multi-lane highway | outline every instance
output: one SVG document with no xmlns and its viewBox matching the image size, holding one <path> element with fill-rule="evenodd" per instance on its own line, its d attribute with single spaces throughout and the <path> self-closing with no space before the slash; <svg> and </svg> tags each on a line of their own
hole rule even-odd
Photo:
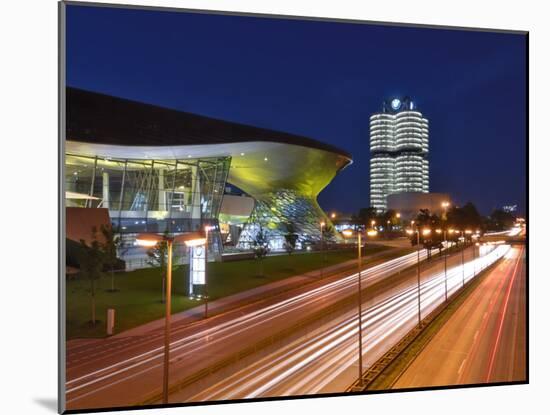
<svg viewBox="0 0 550 415">
<path fill-rule="evenodd" d="M 171 383 L 181 380 L 215 364 L 222 360 L 319 312 L 345 298 L 352 296 L 356 291 L 357 275 L 350 272 L 293 290 L 206 320 L 174 328 L 172 334 L 170 370 Z M 157 330 L 146 336 L 119 339 L 110 342 L 108 349 L 98 344 L 97 349 L 86 347 L 71 353 L 67 368 L 66 397 L 68 409 L 134 405 L 141 403 L 146 399 L 160 393 L 162 370 L 163 343 L 162 330 Z M 412 253 L 369 268 L 363 272 L 363 285 L 368 287 L 416 263 L 416 254 Z"/>
<path fill-rule="evenodd" d="M 214 384 L 199 393 L 190 395 L 188 391 L 177 392 L 173 397 L 176 401 L 197 401 L 313 394 L 329 392 L 342 392 L 357 378 L 358 350 L 357 346 L 358 320 L 355 311 L 348 311 L 312 332 L 308 332 L 291 343 L 260 358 L 255 362 Z M 363 313 L 363 357 L 365 366 L 370 365 L 418 323 L 417 288 L 413 279 L 409 278 L 404 286 L 400 285 L 379 295 L 366 304 Z M 450 295 L 463 285 L 463 277 L 466 282 L 481 270 L 496 261 L 508 252 L 510 246 L 502 245 L 484 249 L 481 257 L 468 261 L 463 269 L 456 257 L 449 261 L 447 284 Z M 421 283 L 421 304 L 422 312 L 425 316 L 444 300 L 444 273 L 439 265 L 428 272 Z"/>
<path fill-rule="evenodd" d="M 395 388 L 418 387 L 495 382 L 526 381 L 526 279 L 524 246 L 512 248 L 506 255 L 503 261 L 489 274 L 451 317 L 394 385 Z"/>
<path fill-rule="evenodd" d="M 170 402 L 276 396 L 344 390 L 357 376 L 356 361 L 357 318 L 355 312 L 343 306 L 341 311 L 333 311 L 318 323 L 296 328 L 297 334 L 251 354 L 245 359 L 237 360 L 211 375 L 206 375 L 171 393 Z M 175 329 L 171 349 L 170 374 L 171 384 L 178 383 L 264 339 L 268 338 L 307 318 L 323 314 L 326 309 L 342 300 L 356 295 L 357 274 L 350 274 L 310 287 L 295 290 L 205 321 Z M 67 402 L 68 409 L 130 405 L 155 401 L 154 396 L 160 396 L 162 365 L 162 336 L 154 332 L 149 338 L 140 337 L 133 347 L 128 346 L 127 339 L 118 350 L 111 348 L 111 354 L 102 350 L 99 360 L 76 359 L 68 369 Z M 412 253 L 372 267 L 362 273 L 365 296 L 363 322 L 365 367 L 370 364 L 390 347 L 417 322 L 417 294 L 415 270 L 402 271 L 416 263 L 416 254 Z M 467 252 L 465 267 L 461 267 L 461 254 L 456 254 L 448 259 L 447 285 L 450 294 L 476 273 L 506 253 L 508 246 L 493 246 L 480 248 L 479 257 L 473 258 L 471 249 Z M 444 282 L 443 261 L 434 261 L 423 267 L 421 293 L 422 314 L 426 315 L 444 299 Z M 105 362 L 98 368 L 97 361 Z"/>
</svg>

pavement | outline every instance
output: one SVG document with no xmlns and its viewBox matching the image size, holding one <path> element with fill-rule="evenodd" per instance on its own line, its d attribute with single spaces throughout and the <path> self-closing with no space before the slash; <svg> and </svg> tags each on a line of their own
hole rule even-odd
<svg viewBox="0 0 550 415">
<path fill-rule="evenodd" d="M 526 362 L 526 279 L 525 246 L 514 246 L 497 267 L 489 273 L 425 347 L 394 385 L 395 389 L 418 387 L 521 381 L 527 381 Z"/>
</svg>

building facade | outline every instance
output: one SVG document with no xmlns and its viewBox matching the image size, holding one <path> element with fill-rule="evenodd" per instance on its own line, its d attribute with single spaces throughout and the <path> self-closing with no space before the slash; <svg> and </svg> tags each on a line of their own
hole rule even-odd
<svg viewBox="0 0 550 415">
<path fill-rule="evenodd" d="M 73 88 L 67 88 L 66 103 L 67 107 L 64 178 L 66 207 L 107 210 L 113 226 L 121 235 L 124 242 L 123 258 L 129 268 L 146 267 L 147 256 L 144 249 L 135 245 L 135 236 L 142 232 L 178 234 L 211 226 L 215 229 L 209 233 L 208 257 L 211 261 L 221 256 L 226 241 L 244 250 L 253 246 L 256 233 L 261 228 L 266 231 L 272 249 L 280 249 L 289 222 L 294 225 L 299 241 L 320 239 L 321 235 L 318 225 L 322 220 L 330 225 L 330 220 L 317 204 L 317 196 L 339 171 L 351 163 L 351 156 L 342 150 L 309 138 L 215 119 Z M 224 196 L 229 185 L 239 188 L 246 197 L 225 203 L 226 211 L 221 217 Z M 242 230 L 230 227 L 239 221 Z"/>
<path fill-rule="evenodd" d="M 381 112 L 373 114 L 370 118 L 370 205 L 381 211 L 388 209 L 387 198 L 389 194 L 414 192 L 429 193 L 429 127 L 428 120 L 418 111 L 414 102 L 408 97 L 394 98 L 383 103 Z"/>
</svg>

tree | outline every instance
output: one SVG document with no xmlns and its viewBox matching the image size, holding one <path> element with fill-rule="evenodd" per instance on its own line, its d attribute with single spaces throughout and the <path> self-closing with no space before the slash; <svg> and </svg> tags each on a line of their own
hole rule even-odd
<svg viewBox="0 0 550 415">
<path fill-rule="evenodd" d="M 390 231 L 391 229 L 391 225 L 397 223 L 396 212 L 392 209 L 388 209 L 379 216 L 380 224 L 385 227 L 384 228 L 386 232 Z"/>
<path fill-rule="evenodd" d="M 435 229 L 441 228 L 442 223 L 441 219 L 437 214 L 433 214 L 427 209 L 420 209 L 414 220 L 416 226 L 414 227 L 420 231 L 418 238 L 425 248 L 437 247 L 440 242 L 440 238 Z M 417 235 L 415 231 L 410 237 L 412 246 L 417 245 Z M 430 234 L 425 236 L 423 234 L 423 229 L 430 229 Z"/>
<path fill-rule="evenodd" d="M 447 215 L 447 222 L 448 226 L 457 229 L 461 230 L 465 230 L 469 228 L 473 230 L 480 229 L 482 226 L 483 222 L 482 218 L 474 204 L 469 202 L 462 207 L 455 206 L 450 209 Z"/>
<path fill-rule="evenodd" d="M 90 283 L 91 301 L 91 324 L 95 326 L 96 320 L 96 304 L 95 302 L 96 286 L 95 282 L 101 278 L 103 269 L 105 256 L 101 248 L 101 244 L 97 239 L 97 229 L 94 225 L 92 228 L 92 240 L 89 246 L 83 239 L 80 239 L 81 250 L 79 256 L 80 270 L 83 276 L 89 279 Z"/>
<path fill-rule="evenodd" d="M 165 293 L 166 275 L 168 259 L 168 243 L 165 241 L 160 241 L 146 252 L 149 259 L 146 261 L 149 266 L 154 267 L 158 267 L 162 276 L 162 281 L 161 302 L 164 303 L 165 301 Z M 164 235 L 168 237 L 168 231 L 165 231 Z"/>
<path fill-rule="evenodd" d="M 322 232 L 322 237 L 325 242 L 332 242 L 334 239 L 334 235 L 335 231 L 332 225 L 327 225 L 323 227 Z"/>
<path fill-rule="evenodd" d="M 358 213 L 358 215 L 354 216 L 354 219 L 365 226 L 366 227 L 370 227 L 373 220 L 378 221 L 378 217 L 377 213 L 376 208 L 372 207 L 367 207 L 369 208 L 361 208 Z"/>
<path fill-rule="evenodd" d="M 259 229 L 255 236 L 253 240 L 253 246 L 256 259 L 258 259 L 260 264 L 260 276 L 264 276 L 263 260 L 269 251 L 269 242 L 267 234 L 261 225 L 259 225 Z"/>
<path fill-rule="evenodd" d="M 103 240 L 104 240 L 101 244 L 101 248 L 103 252 L 104 256 L 104 264 L 110 268 L 111 280 L 111 289 L 108 291 L 112 292 L 119 291 L 115 289 L 114 276 L 114 268 L 116 265 L 118 260 L 117 255 L 118 250 L 122 243 L 120 238 L 114 230 L 112 225 L 101 225 L 100 230 L 103 236 Z"/>
<path fill-rule="evenodd" d="M 494 209 L 489 218 L 488 225 L 490 229 L 498 231 L 505 230 L 511 228 L 514 224 L 516 219 L 515 216 L 510 213 L 500 209 Z"/>
<path fill-rule="evenodd" d="M 285 241 L 285 249 L 289 255 L 295 250 L 298 237 L 296 226 L 291 222 L 285 224 L 286 232 L 284 235 Z"/>
</svg>

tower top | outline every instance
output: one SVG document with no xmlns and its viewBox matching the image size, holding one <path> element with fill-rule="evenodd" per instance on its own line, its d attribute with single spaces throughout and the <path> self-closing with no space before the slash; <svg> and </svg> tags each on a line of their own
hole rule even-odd
<svg viewBox="0 0 550 415">
<path fill-rule="evenodd" d="M 384 100 L 382 107 L 382 113 L 397 113 L 403 111 L 408 111 L 417 109 L 416 104 L 408 95 L 403 97 L 394 97 Z"/>
</svg>

